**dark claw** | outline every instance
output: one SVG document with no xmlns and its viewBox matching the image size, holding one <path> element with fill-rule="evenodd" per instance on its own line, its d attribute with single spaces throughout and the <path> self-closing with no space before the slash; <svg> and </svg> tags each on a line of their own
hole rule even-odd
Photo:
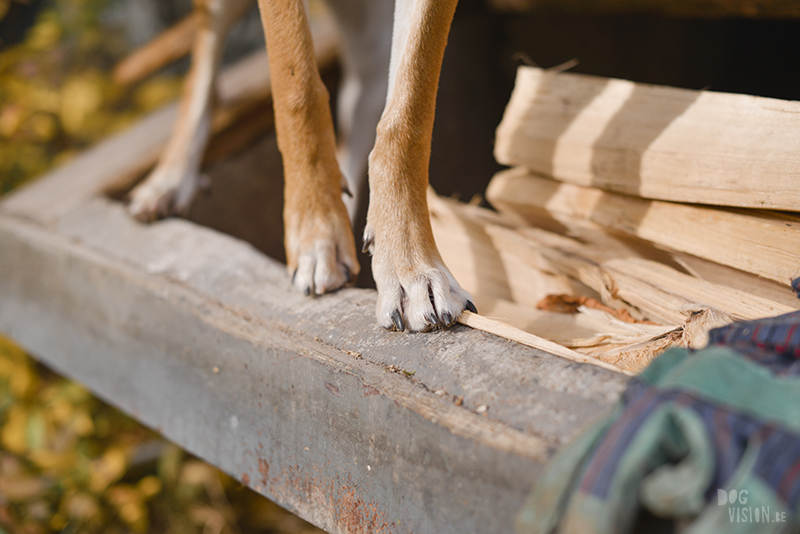
<svg viewBox="0 0 800 534">
<path fill-rule="evenodd" d="M 393 322 L 395 326 L 398 331 L 403 331 L 404 329 L 404 325 L 399 311 L 398 310 L 394 310 L 391 317 Z"/>
<path fill-rule="evenodd" d="M 310 296 L 311 292 L 311 290 L 310 286 L 307 286 L 304 290 L 304 295 L 306 296 Z"/>
<path fill-rule="evenodd" d="M 297 273 L 298 270 L 296 268 L 293 272 L 291 280 L 293 285 L 294 285 Z"/>
<path fill-rule="evenodd" d="M 343 264 L 343 266 L 346 282 L 352 281 L 351 280 L 351 272 L 349 267 L 345 264 Z"/>
<path fill-rule="evenodd" d="M 469 300 L 467 300 L 466 306 L 467 310 L 468 310 L 473 313 L 478 313 L 476 308 L 473 302 Z"/>
<path fill-rule="evenodd" d="M 438 324 L 439 322 L 435 314 L 429 314 L 426 318 L 427 322 L 434 326 Z"/>
<path fill-rule="evenodd" d="M 448 312 L 444 312 L 443 316 L 442 317 L 443 324 L 447 325 L 445 326 L 450 326 L 455 322 L 453 316 Z"/>
<path fill-rule="evenodd" d="M 349 197 L 349 198 L 353 198 L 353 194 L 350 189 L 347 183 L 343 183 L 342 186 L 342 193 Z"/>
<path fill-rule="evenodd" d="M 362 248 L 362 253 L 371 253 L 370 251 L 374 242 L 374 238 L 375 237 L 371 236 L 367 238 L 363 241 Z"/>
</svg>

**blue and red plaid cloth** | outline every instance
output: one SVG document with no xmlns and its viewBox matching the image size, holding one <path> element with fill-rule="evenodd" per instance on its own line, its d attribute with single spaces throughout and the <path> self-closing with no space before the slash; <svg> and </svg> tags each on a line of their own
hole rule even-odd
<svg viewBox="0 0 800 534">
<path fill-rule="evenodd" d="M 773 318 L 737 323 L 711 331 L 708 346 L 700 351 L 673 349 L 658 357 L 642 374 L 632 379 L 613 414 L 576 439 L 551 461 L 517 520 L 518 533 L 622 534 L 640 529 L 642 514 L 679 521 L 684 533 L 800 532 L 800 311 Z M 800 278 L 792 283 L 800 298 Z"/>
</svg>

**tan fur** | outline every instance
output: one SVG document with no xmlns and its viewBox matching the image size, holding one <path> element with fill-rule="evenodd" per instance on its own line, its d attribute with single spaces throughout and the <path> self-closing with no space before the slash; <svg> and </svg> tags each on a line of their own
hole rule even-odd
<svg viewBox="0 0 800 534">
<path fill-rule="evenodd" d="M 355 253 L 355 245 L 347 211 L 341 198 L 342 175 L 336 157 L 336 143 L 328 93 L 320 77 L 314 56 L 310 30 L 301 0 L 258 0 L 267 41 L 279 148 L 283 159 L 285 182 L 285 201 L 284 214 L 287 263 L 290 272 L 303 276 L 303 270 L 314 269 L 313 286 L 307 284 L 302 290 L 319 294 L 338 288 L 358 273 L 359 268 Z"/>
</svg>

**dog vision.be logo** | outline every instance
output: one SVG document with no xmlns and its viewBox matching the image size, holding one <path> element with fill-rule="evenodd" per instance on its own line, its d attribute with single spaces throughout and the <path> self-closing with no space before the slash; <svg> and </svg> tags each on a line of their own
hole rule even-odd
<svg viewBox="0 0 800 534">
<path fill-rule="evenodd" d="M 743 523 L 775 523 L 786 522 L 786 512 L 776 512 L 771 515 L 769 506 L 748 506 L 748 502 L 749 490 L 738 490 L 733 489 L 729 491 L 718 489 L 718 505 L 721 506 L 729 505 L 728 511 L 730 522 Z"/>
</svg>

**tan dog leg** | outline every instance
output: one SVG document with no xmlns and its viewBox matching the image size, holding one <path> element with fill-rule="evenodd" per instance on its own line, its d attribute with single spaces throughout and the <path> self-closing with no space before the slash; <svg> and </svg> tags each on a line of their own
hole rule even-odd
<svg viewBox="0 0 800 534">
<path fill-rule="evenodd" d="M 465 308 L 475 310 L 469 295 L 460 287 L 444 264 L 434 242 L 426 199 L 431 139 L 439 74 L 449 29 L 458 0 L 396 0 L 389 87 L 387 105 L 378 127 L 376 144 L 369 161 L 370 202 L 363 246 L 373 253 L 372 267 L 378 290 L 377 318 L 382 327 L 426 331 L 438 325 L 452 325 Z"/>
<path fill-rule="evenodd" d="M 241 16 L 252 0 L 194 0 L 195 9 L 201 13 L 200 26 L 193 45 L 191 68 L 185 84 L 177 121 L 171 137 L 154 171 L 131 192 L 130 213 L 139 220 L 146 221 L 187 211 L 199 185 L 199 171 L 209 133 L 216 78 L 227 32 L 233 23 Z"/>
<path fill-rule="evenodd" d="M 314 56 L 310 31 L 302 0 L 259 0 L 259 6 L 266 36 L 271 75 L 278 143 L 283 160 L 285 183 L 285 199 L 284 216 L 287 263 L 295 285 L 307 294 L 320 294 L 340 287 L 352 279 L 359 270 L 349 218 L 341 197 L 343 178 L 336 159 L 336 144 L 328 93 L 320 77 Z"/>
</svg>

